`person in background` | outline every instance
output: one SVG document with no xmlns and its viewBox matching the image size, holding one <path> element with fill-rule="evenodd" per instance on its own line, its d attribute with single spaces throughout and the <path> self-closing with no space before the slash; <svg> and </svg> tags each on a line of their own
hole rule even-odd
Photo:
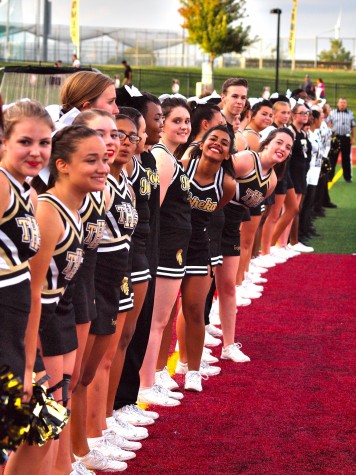
<svg viewBox="0 0 356 475">
<path fill-rule="evenodd" d="M 123 87 L 125 85 L 131 85 L 132 83 L 132 69 L 125 59 L 124 61 L 123 59 L 122 64 L 124 67 L 124 78 L 122 83 Z"/>
<path fill-rule="evenodd" d="M 234 134 L 232 124 L 235 116 L 241 113 L 245 105 L 247 99 L 248 85 L 247 81 L 242 78 L 228 78 L 224 83 L 222 87 L 221 101 L 222 103 L 222 112 L 226 119 L 228 128 L 231 134 Z"/>
<path fill-rule="evenodd" d="M 81 64 L 79 59 L 76 54 L 73 54 L 72 57 L 72 67 L 76 68 L 80 68 Z"/>
<path fill-rule="evenodd" d="M 329 123 L 331 124 L 332 134 L 331 148 L 329 153 L 329 157 L 331 166 L 331 171 L 329 175 L 329 181 L 332 181 L 335 173 L 335 169 L 339 154 L 341 151 L 342 159 L 343 178 L 347 183 L 351 183 L 352 179 L 351 162 L 351 147 L 354 143 L 354 135 L 356 124 L 353 112 L 347 108 L 347 101 L 345 97 L 340 97 L 337 104 L 337 108 L 332 110 L 329 117 Z"/>
<path fill-rule="evenodd" d="M 325 98 L 325 85 L 322 79 L 320 78 L 319 77 L 316 81 L 315 93 L 316 99 L 321 99 Z"/>
<path fill-rule="evenodd" d="M 313 83 L 310 79 L 310 78 L 309 74 L 306 74 L 303 86 L 303 90 L 307 93 L 306 94 L 312 98 L 315 98 L 315 87 Z"/>
<path fill-rule="evenodd" d="M 175 94 L 179 93 L 180 85 L 179 79 L 173 79 L 172 82 L 172 93 Z"/>
</svg>

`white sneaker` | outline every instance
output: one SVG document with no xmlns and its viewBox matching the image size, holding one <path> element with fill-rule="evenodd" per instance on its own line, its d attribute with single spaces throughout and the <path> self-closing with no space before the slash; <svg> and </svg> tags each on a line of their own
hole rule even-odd
<svg viewBox="0 0 356 475">
<path fill-rule="evenodd" d="M 206 350 L 208 349 L 204 347 L 203 350 L 201 361 L 206 363 L 211 364 L 215 363 L 219 361 L 218 358 L 214 357 L 214 356 Z"/>
<path fill-rule="evenodd" d="M 252 301 L 251 300 L 251 299 L 243 297 L 239 294 L 236 291 L 236 306 L 238 307 L 242 307 L 250 305 Z"/>
<path fill-rule="evenodd" d="M 127 468 L 127 463 L 107 458 L 102 453 L 97 450 L 90 450 L 89 453 L 82 457 L 76 456 L 74 453 L 74 457 L 78 463 L 79 462 L 85 465 L 85 467 L 91 470 L 106 472 L 110 472 L 122 471 Z"/>
<path fill-rule="evenodd" d="M 277 264 L 285 263 L 287 260 L 288 259 L 275 255 L 268 254 L 262 255 L 262 254 L 257 257 L 259 258 L 264 262 L 268 264 L 272 263 Z"/>
<path fill-rule="evenodd" d="M 176 399 L 170 398 L 167 393 L 160 391 L 160 386 L 155 385 L 151 388 L 139 390 L 137 402 L 142 403 L 170 407 L 179 406 L 180 402 Z"/>
<path fill-rule="evenodd" d="M 213 300 L 211 309 L 209 315 L 209 320 L 211 324 L 216 325 L 221 325 L 221 323 L 219 313 L 219 300 L 218 298 Z"/>
<path fill-rule="evenodd" d="M 167 366 L 161 371 L 156 371 L 155 374 L 155 383 L 170 390 L 174 390 L 179 388 L 179 386 L 175 380 L 170 376 Z"/>
<path fill-rule="evenodd" d="M 70 475 L 95 475 L 95 472 L 92 471 L 86 468 L 86 467 L 82 462 L 78 461 L 79 462 L 73 462 L 72 465 L 73 470 L 70 473 Z"/>
<path fill-rule="evenodd" d="M 211 366 L 208 364 L 202 361 L 200 365 L 199 372 L 204 376 L 210 376 L 217 375 L 220 373 L 221 369 L 220 367 Z M 187 363 L 183 363 L 178 360 L 176 368 L 176 373 L 179 374 L 186 374 L 189 372 L 188 365 Z"/>
<path fill-rule="evenodd" d="M 202 376 L 200 372 L 198 371 L 188 371 L 185 376 L 185 382 L 184 389 L 190 391 L 201 392 L 202 390 Z"/>
<path fill-rule="evenodd" d="M 218 346 L 222 343 L 220 339 L 212 336 L 206 331 L 205 330 L 205 335 L 204 346 L 213 347 Z"/>
<path fill-rule="evenodd" d="M 91 439 L 92 438 L 87 438 L 89 447 L 92 450 L 97 450 L 109 459 L 121 461 L 124 461 L 132 459 L 136 457 L 135 453 L 131 451 L 126 451 L 117 446 L 114 445 L 110 442 L 113 440 L 109 433 L 99 438 Z"/>
<path fill-rule="evenodd" d="M 241 362 L 241 363 L 250 361 L 250 358 L 241 351 L 240 348 L 242 347 L 241 343 L 234 343 L 224 348 L 223 346 L 221 354 L 221 359 L 226 359 L 231 360 L 235 362 Z"/>
<path fill-rule="evenodd" d="M 149 434 L 147 429 L 143 427 L 137 427 L 123 420 L 115 414 L 114 416 L 106 418 L 108 428 L 113 430 L 119 435 L 123 437 L 128 440 L 139 441 L 147 438 Z"/>
<path fill-rule="evenodd" d="M 292 246 L 289 246 L 293 249 L 291 250 L 297 251 L 303 253 L 309 253 L 314 252 L 314 248 L 310 246 L 307 246 L 300 242 L 298 242 L 298 243 Z"/>
<path fill-rule="evenodd" d="M 154 424 L 154 419 L 150 418 L 145 415 L 143 415 L 136 405 L 128 405 L 118 410 L 114 410 L 115 417 L 123 420 L 135 426 L 146 426 Z"/>
<path fill-rule="evenodd" d="M 130 451 L 134 450 L 138 450 L 142 448 L 142 444 L 139 442 L 134 441 L 130 441 L 119 435 L 113 430 L 111 429 L 106 429 L 103 431 L 103 435 L 109 440 L 111 444 L 116 446 L 124 450 L 128 450 Z"/>
<path fill-rule="evenodd" d="M 211 366 L 207 363 L 202 361 L 200 365 L 199 372 L 200 372 L 202 376 L 209 376 L 207 377 L 219 375 L 221 371 L 221 367 L 215 366 Z"/>
<path fill-rule="evenodd" d="M 254 284 L 254 283 L 250 281 L 245 279 L 242 283 L 242 286 L 246 289 L 248 289 L 261 293 L 263 292 L 264 288 L 262 285 Z"/>
<path fill-rule="evenodd" d="M 240 286 L 236 286 L 236 298 L 241 297 L 243 298 L 254 299 L 260 298 L 263 295 L 259 292 L 257 292 L 252 289 L 247 288 L 242 285 L 238 285 Z"/>
<path fill-rule="evenodd" d="M 288 247 L 288 245 L 283 247 L 276 246 L 276 248 L 281 249 L 283 249 L 286 253 L 286 255 L 290 258 L 298 256 L 301 254 L 299 251 L 296 251 Z"/>
<path fill-rule="evenodd" d="M 218 328 L 211 323 L 205 326 L 206 331 L 211 335 L 211 336 L 219 338 L 222 337 L 222 330 L 219 328 Z"/>
<path fill-rule="evenodd" d="M 255 257 L 254 259 L 251 259 L 249 267 L 249 272 L 256 274 L 256 273 L 260 275 L 268 272 L 268 269 L 259 265 L 258 266 L 258 261 L 257 263 L 253 262 L 255 261 Z"/>
<path fill-rule="evenodd" d="M 251 259 L 251 264 L 252 262 L 254 266 L 268 269 L 276 266 L 276 265 L 271 259 L 264 257 L 266 256 L 259 255 L 261 256 L 256 257 L 253 259 Z"/>
<path fill-rule="evenodd" d="M 252 272 L 248 271 L 250 272 L 245 272 L 244 277 L 245 275 L 245 280 L 251 282 L 255 284 L 260 284 L 267 283 L 268 279 L 260 276 L 262 275 L 255 273 Z"/>
<path fill-rule="evenodd" d="M 184 398 L 184 396 L 182 392 L 176 391 L 172 391 L 165 388 L 161 386 L 157 385 L 154 386 L 157 386 L 157 390 L 171 398 L 178 400 L 180 400 Z"/>
<path fill-rule="evenodd" d="M 274 256 L 281 257 L 287 260 L 290 258 L 295 256 L 296 254 L 291 250 L 286 249 L 288 248 L 276 246 L 271 246 L 270 251 L 271 255 Z"/>
</svg>

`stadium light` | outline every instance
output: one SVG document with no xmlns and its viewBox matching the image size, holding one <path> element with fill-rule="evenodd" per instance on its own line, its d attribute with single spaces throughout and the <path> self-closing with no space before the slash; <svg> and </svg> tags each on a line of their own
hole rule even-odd
<svg viewBox="0 0 356 475">
<path fill-rule="evenodd" d="M 275 92 L 278 92 L 279 82 L 279 64 L 280 34 L 280 18 L 282 11 L 281 9 L 277 8 L 274 9 L 270 10 L 271 15 L 272 14 L 277 14 L 277 33 L 276 54 L 276 65 L 275 86 Z"/>
</svg>

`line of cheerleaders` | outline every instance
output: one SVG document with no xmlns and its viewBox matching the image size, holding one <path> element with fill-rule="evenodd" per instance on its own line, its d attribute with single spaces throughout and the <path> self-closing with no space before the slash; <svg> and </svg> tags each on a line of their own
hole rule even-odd
<svg viewBox="0 0 356 475">
<path fill-rule="evenodd" d="M 0 176 L 0 283 L 2 336 L 0 340 L 1 394 L 1 413 L 5 422 L 0 437 L 5 474 L 90 474 L 94 470 L 113 472 L 125 470 L 148 435 L 147 425 L 153 424 L 159 414 L 139 408 L 136 401 L 177 407 L 183 397 L 176 382 L 169 376 L 166 366 L 176 313 L 180 353 L 180 372 L 185 373 L 184 389 L 200 393 L 204 374 L 218 374 L 202 360 L 204 345 L 208 294 L 218 290 L 223 338 L 222 358 L 238 361 L 249 361 L 235 341 L 237 279 L 248 270 L 254 235 L 261 217 L 261 205 L 277 186 L 277 179 L 293 148 L 295 134 L 280 122 L 261 143 L 249 143 L 248 136 L 233 131 L 233 123 L 246 106 L 248 85 L 243 78 L 231 78 L 225 82 L 220 99 L 222 109 L 208 100 L 189 104 L 183 97 L 169 96 L 160 101 L 157 97 L 126 86 L 117 90 L 109 77 L 97 72 L 79 71 L 66 79 L 61 92 L 61 106 L 44 107 L 35 101 L 22 100 L 4 108 Z M 253 108 L 250 130 L 254 129 L 253 117 L 267 104 L 263 102 Z M 239 243 L 241 222 L 247 230 Z M 245 211 L 250 209 L 257 220 L 249 220 Z"/>
</svg>

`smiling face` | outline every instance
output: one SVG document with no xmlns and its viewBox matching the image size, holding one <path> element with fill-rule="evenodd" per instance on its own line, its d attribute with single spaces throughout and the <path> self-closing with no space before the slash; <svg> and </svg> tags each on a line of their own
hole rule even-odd
<svg viewBox="0 0 356 475">
<path fill-rule="evenodd" d="M 279 132 L 266 146 L 261 154 L 268 157 L 269 162 L 273 165 L 285 161 L 288 157 L 292 149 L 293 145 L 293 140 L 291 136 L 287 133 Z"/>
<path fill-rule="evenodd" d="M 170 111 L 169 115 L 165 117 L 162 137 L 163 141 L 176 146 L 186 143 L 188 139 L 191 129 L 190 112 L 184 107 L 179 106 L 174 108 Z"/>
<path fill-rule="evenodd" d="M 107 177 L 109 172 L 108 157 L 105 144 L 102 138 L 98 136 L 93 136 L 88 138 L 81 140 L 77 148 L 76 152 L 71 155 L 70 162 L 64 163 L 60 158 L 56 162 L 62 162 L 63 171 L 68 174 L 71 185 L 74 186 L 83 193 L 87 193 L 93 191 L 100 191 L 104 190 Z"/>
<path fill-rule="evenodd" d="M 97 131 L 102 138 L 106 146 L 107 153 L 109 160 L 109 164 L 113 163 L 118 152 L 120 145 L 120 141 L 118 137 L 118 133 L 116 125 L 113 118 L 102 116 L 97 116 L 91 120 L 87 122 L 87 126 Z"/>
<path fill-rule="evenodd" d="M 91 108 L 93 108 L 102 109 L 107 111 L 112 114 L 115 114 L 119 112 L 119 110 L 117 106 L 115 101 L 116 99 L 116 95 L 115 86 L 113 85 L 109 85 L 103 92 L 100 96 L 95 99 L 96 100 L 91 103 Z"/>
<path fill-rule="evenodd" d="M 21 183 L 25 182 L 26 177 L 35 177 L 48 163 L 51 152 L 51 136 L 52 130 L 44 121 L 37 118 L 27 118 L 14 125 L 10 137 L 4 140 L 4 153 L 1 165 L 16 179 Z"/>
<path fill-rule="evenodd" d="M 207 158 L 211 160 L 221 162 L 229 157 L 230 153 L 231 138 L 227 132 L 220 130 L 213 130 L 200 145 L 202 152 L 202 157 Z"/>
</svg>

